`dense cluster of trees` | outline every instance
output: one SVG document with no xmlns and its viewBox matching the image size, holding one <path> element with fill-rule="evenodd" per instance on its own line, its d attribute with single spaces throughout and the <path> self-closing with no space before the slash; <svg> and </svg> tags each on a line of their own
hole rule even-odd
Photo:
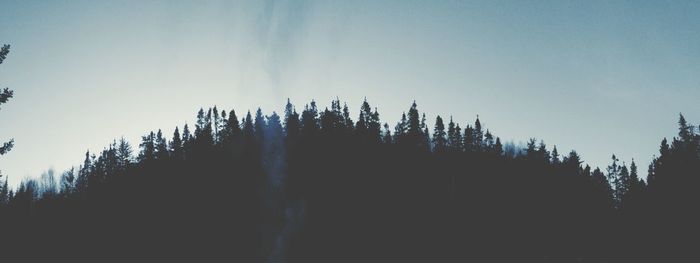
<svg viewBox="0 0 700 263">
<path fill-rule="evenodd" d="M 319 110 L 313 100 L 299 113 L 288 101 L 283 117 L 274 112 L 266 116 L 260 109 L 239 119 L 235 111 L 199 110 L 193 133 L 188 125 L 175 128 L 170 140 L 160 130 L 143 135 L 137 154 L 123 137 L 97 154 L 88 152 L 82 165 L 56 176 L 51 170 L 37 180 L 26 180 L 16 189 L 0 187 L 0 225 L 5 227 L 2 248 L 46 246 L 82 259 L 139 255 L 154 259 L 231 260 L 245 262 L 353 262 L 364 261 L 497 262 L 512 261 L 565 262 L 655 262 L 690 255 L 691 245 L 680 241 L 682 237 L 693 238 L 698 220 L 697 206 L 700 163 L 700 137 L 681 115 L 679 136 L 661 143 L 660 153 L 648 167 L 647 181 L 641 180 L 636 162 L 632 161 L 629 166 L 615 157 L 605 169 L 582 166 L 582 158 L 574 151 L 561 156 L 554 146 L 550 151 L 542 141 L 530 140 L 524 148 L 505 143 L 482 126 L 479 118 L 464 126 L 438 116 L 431 128 L 414 103 L 391 131 L 389 124 L 381 124 L 378 111 L 364 101 L 357 119 L 352 120 L 347 106 L 335 99 L 329 109 Z"/>
<path fill-rule="evenodd" d="M 43 258 L 79 261 L 134 260 L 169 260 L 257 262 L 580 262 L 677 262 L 692 259 L 698 232 L 700 190 L 700 134 L 680 115 L 678 136 L 661 142 L 659 154 L 648 166 L 646 181 L 641 179 L 635 160 L 628 165 L 613 154 L 611 164 L 603 169 L 586 166 L 575 150 L 561 156 L 556 147 L 548 149 L 544 142 L 531 139 L 524 148 L 504 143 L 477 120 L 464 126 L 438 116 L 431 128 L 414 103 L 392 130 L 388 123 L 381 124 L 377 109 L 364 100 L 356 120 L 351 118 L 348 106 L 335 99 L 329 109 L 319 110 L 314 100 L 298 112 L 288 100 L 283 117 L 274 112 L 266 116 L 260 109 L 239 119 L 235 111 L 220 111 L 217 107 L 199 110 L 193 132 L 187 124 L 175 128 L 170 139 L 160 130 L 146 134 L 136 150 L 122 137 L 98 153 L 85 153 L 84 163 L 57 176 L 51 169 L 38 179 L 26 179 L 14 190 L 3 179 L 0 184 L 0 250 L 3 257 L 21 256 L 24 261 L 37 261 Z M 0 95 L 0 105 L 14 95 L 7 88 Z M 13 148 L 12 140 L 0 146 L 0 156 Z M 10 49 L 6 44 L 0 51 L 0 64 Z"/>
</svg>

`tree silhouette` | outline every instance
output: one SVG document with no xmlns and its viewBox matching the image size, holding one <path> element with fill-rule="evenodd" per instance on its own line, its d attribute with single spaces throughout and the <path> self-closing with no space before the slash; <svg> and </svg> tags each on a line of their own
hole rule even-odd
<svg viewBox="0 0 700 263">
<path fill-rule="evenodd" d="M 63 172 L 58 179 L 51 169 L 36 180 L 25 180 L 14 190 L 4 181 L 0 189 L 0 225 L 13 226 L 2 230 L 3 249 L 18 249 L 48 246 L 74 252 L 75 261 L 93 260 L 109 254 L 121 259 L 141 253 L 148 259 L 260 262 L 417 262 L 680 262 L 695 255 L 694 249 L 681 239 L 699 234 L 697 209 L 700 162 L 700 134 L 680 115 L 678 136 L 661 142 L 659 153 L 649 165 L 646 182 L 640 177 L 636 161 L 622 162 L 615 154 L 605 172 L 587 165 L 575 150 L 561 156 L 556 146 L 548 149 L 544 141 L 532 138 L 522 147 L 510 142 L 505 144 L 478 118 L 462 130 L 451 117 L 448 124 L 438 115 L 429 134 L 426 115 L 419 113 L 415 101 L 391 132 L 389 124 L 380 125 L 379 112 L 364 99 L 356 122 L 352 120 L 349 108 L 337 98 L 320 113 L 314 100 L 299 114 L 288 99 L 283 118 L 274 111 L 265 116 L 261 108 L 239 120 L 234 110 L 199 109 L 194 135 L 187 125 L 176 127 L 169 142 L 160 130 L 142 136 L 137 159 L 132 158 L 132 149 L 123 137 L 99 152 L 86 152 L 82 165 Z M 46 244 L 32 243 L 39 239 L 53 241 Z"/>
<path fill-rule="evenodd" d="M 4 88 L 0 94 L 0 105 L 7 103 L 8 100 L 13 97 L 13 91 L 7 88 Z M 14 145 L 14 141 L 15 140 L 11 139 L 7 142 L 4 142 L 0 148 L 0 155 L 3 155 L 10 151 Z M 1 65 L 6 58 L 9 52 L 10 46 L 8 45 L 3 45 L 0 49 L 0 63 Z"/>
</svg>

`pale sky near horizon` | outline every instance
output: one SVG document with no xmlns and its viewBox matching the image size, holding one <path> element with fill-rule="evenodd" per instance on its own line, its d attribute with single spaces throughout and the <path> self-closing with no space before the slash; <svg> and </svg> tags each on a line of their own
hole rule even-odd
<svg viewBox="0 0 700 263">
<path fill-rule="evenodd" d="M 99 152 L 114 139 L 124 136 L 136 146 L 145 133 L 162 128 L 169 138 L 175 126 L 193 122 L 198 108 L 217 105 L 222 109 L 235 109 L 240 116 L 260 106 L 266 114 L 281 111 L 288 97 L 299 109 L 314 98 L 323 109 L 335 97 L 347 102 L 355 119 L 363 97 L 379 109 L 381 121 L 393 126 L 414 99 L 429 118 L 431 127 L 437 114 L 447 119 L 451 114 L 462 127 L 479 115 L 485 126 L 505 141 L 523 142 L 532 136 L 545 141 L 549 147 L 556 145 L 562 155 L 575 148 L 586 162 L 604 169 L 613 153 L 628 163 L 635 158 L 643 175 L 662 138 L 676 136 L 679 111 L 694 125 L 700 121 L 700 1 L 96 1 L 0 1 L 0 44 L 12 44 L 11 52 L 0 68 L 0 87 L 14 89 L 15 97 L 0 107 L 0 141 L 15 138 L 15 149 L 0 158 L 0 169 L 15 186 L 24 177 L 37 177 L 52 166 L 59 173 L 82 162 L 85 151 Z"/>
</svg>

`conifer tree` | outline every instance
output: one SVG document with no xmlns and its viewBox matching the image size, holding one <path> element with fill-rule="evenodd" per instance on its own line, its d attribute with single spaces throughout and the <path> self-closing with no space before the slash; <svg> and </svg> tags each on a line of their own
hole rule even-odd
<svg viewBox="0 0 700 263">
<path fill-rule="evenodd" d="M 156 158 L 160 160 L 165 160 L 169 158 L 169 152 L 167 146 L 167 142 L 160 129 L 159 129 L 156 135 L 156 141 L 155 139 L 156 145 Z"/>
<path fill-rule="evenodd" d="M 184 156 L 183 144 L 182 139 L 180 135 L 179 129 L 176 125 L 176 127 L 173 134 L 173 138 L 171 142 L 170 143 L 171 154 L 173 159 L 176 160 L 182 160 Z"/>
<path fill-rule="evenodd" d="M 436 119 L 433 137 L 433 148 L 436 154 L 437 153 L 444 153 L 447 149 L 447 140 L 445 131 L 445 127 L 442 118 L 438 115 Z"/>
<path fill-rule="evenodd" d="M 289 141 L 298 138 L 300 130 L 300 124 L 299 115 L 296 111 L 294 107 L 288 98 L 285 108 L 284 126 L 287 140 Z"/>
<path fill-rule="evenodd" d="M 9 99 L 13 97 L 13 91 L 8 89 L 9 88 L 4 88 L 0 94 L 0 105 L 6 103 Z M 2 143 L 2 146 L 0 146 L 0 155 L 3 155 L 10 151 L 14 145 L 14 139 L 10 139 L 9 141 Z M 0 50 L 0 65 L 4 61 L 9 51 L 10 46 L 8 45 L 3 45 L 1 49 Z"/>
<path fill-rule="evenodd" d="M 493 152 L 497 155 L 495 156 L 502 156 L 504 151 L 503 150 L 503 146 L 499 137 L 496 137 L 496 141 L 495 143 Z"/>
<path fill-rule="evenodd" d="M 464 150 L 467 152 L 475 152 L 476 150 L 476 146 L 474 140 L 474 131 L 471 125 L 467 124 L 464 130 L 463 142 L 464 146 Z"/>
<path fill-rule="evenodd" d="M 397 124 L 395 127 L 394 136 L 394 140 L 398 143 L 403 143 L 407 128 L 406 129 L 407 124 L 407 120 L 405 112 L 402 115 L 401 119 Z"/>
<path fill-rule="evenodd" d="M 266 121 L 262 112 L 261 108 L 258 108 L 255 115 L 254 127 L 255 133 L 255 137 L 258 143 L 260 143 L 264 140 L 264 136 L 266 125 L 267 127 Z"/>
<path fill-rule="evenodd" d="M 124 168 L 125 168 L 131 164 L 132 159 L 132 150 L 131 146 L 124 137 L 121 137 L 116 148 L 116 153 L 118 161 L 118 165 Z"/>
<path fill-rule="evenodd" d="M 301 117 L 301 125 L 302 123 L 301 131 L 301 135 L 307 138 L 314 138 L 319 129 L 318 116 L 318 112 L 315 101 L 312 100 L 310 104 L 306 105 Z"/>
<path fill-rule="evenodd" d="M 382 143 L 389 144 L 393 143 L 393 139 L 391 133 L 390 128 L 388 124 L 389 123 L 385 123 L 384 126 L 383 141 L 384 142 Z"/>
<path fill-rule="evenodd" d="M 480 120 L 478 114 L 475 122 L 472 133 L 472 142 L 474 147 L 476 151 L 481 151 L 483 148 L 483 132 Z"/>
<path fill-rule="evenodd" d="M 556 147 L 556 145 L 554 145 L 551 154 L 551 163 L 554 165 L 559 165 L 560 163 L 560 161 L 558 151 Z"/>
<path fill-rule="evenodd" d="M 448 142 L 449 148 L 451 152 L 457 152 L 461 151 L 464 147 L 462 144 L 463 142 L 462 140 L 461 129 L 457 123 L 456 125 L 452 118 L 453 117 L 450 117 L 450 121 L 448 125 Z"/>
<path fill-rule="evenodd" d="M 236 114 L 234 110 L 231 110 L 228 115 L 228 118 L 224 125 L 222 133 L 222 143 L 225 147 L 229 148 L 233 147 L 232 143 L 233 144 L 237 142 L 241 135 L 241 128 L 240 123 Z"/>
<path fill-rule="evenodd" d="M 141 151 L 138 157 L 139 161 L 150 161 L 155 160 L 156 156 L 156 140 L 154 132 L 151 131 L 148 135 L 142 137 L 142 142 L 138 145 L 141 149 Z"/>
</svg>

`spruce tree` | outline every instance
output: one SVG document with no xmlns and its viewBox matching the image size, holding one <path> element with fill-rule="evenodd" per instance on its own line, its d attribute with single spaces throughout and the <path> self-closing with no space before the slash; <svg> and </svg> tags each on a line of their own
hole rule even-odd
<svg viewBox="0 0 700 263">
<path fill-rule="evenodd" d="M 176 125 L 176 127 L 174 131 L 172 140 L 170 144 L 171 154 L 173 159 L 176 160 L 182 160 L 184 156 L 183 143 L 180 134 L 179 129 Z"/>
<path fill-rule="evenodd" d="M 393 142 L 393 141 L 389 125 L 387 124 L 389 123 L 385 123 L 384 125 L 383 142 L 383 143 L 388 144 L 394 143 Z"/>
<path fill-rule="evenodd" d="M 478 114 L 475 122 L 472 133 L 472 143 L 476 151 L 481 151 L 483 148 L 483 132 L 480 120 Z"/>
<path fill-rule="evenodd" d="M 141 149 L 141 151 L 138 158 L 139 161 L 150 161 L 155 160 L 156 156 L 156 140 L 154 132 L 151 131 L 149 134 L 142 137 L 142 142 L 138 145 Z"/>
<path fill-rule="evenodd" d="M 261 108 L 258 108 L 255 115 L 254 127 L 255 133 L 255 137 L 258 143 L 260 143 L 264 140 L 265 129 L 267 125 L 263 114 Z"/>
<path fill-rule="evenodd" d="M 13 97 L 13 91 L 8 89 L 9 88 L 4 88 L 0 94 L 0 105 L 6 103 L 9 99 Z M 0 146 L 0 155 L 3 155 L 10 151 L 14 145 L 14 139 L 10 139 L 9 141 L 2 143 L 2 146 Z M 0 65 L 4 61 L 6 57 L 9 52 L 10 46 L 8 45 L 3 45 L 3 46 L 0 50 Z"/>
<path fill-rule="evenodd" d="M 446 136 L 445 127 L 442 118 L 438 115 L 436 119 L 434 131 L 433 136 L 433 148 L 435 153 L 444 153 L 447 149 L 447 140 Z"/>
<path fill-rule="evenodd" d="M 465 147 L 461 144 L 463 143 L 462 138 L 461 129 L 458 124 L 455 124 L 452 117 L 450 117 L 450 121 L 448 125 L 448 146 L 451 152 L 458 152 L 460 151 Z"/>
<path fill-rule="evenodd" d="M 556 145 L 554 145 L 551 154 L 551 163 L 554 165 L 559 165 L 560 163 L 560 161 L 558 151 Z"/>
<path fill-rule="evenodd" d="M 289 141 L 298 138 L 300 130 L 300 125 L 299 115 L 296 111 L 294 107 L 291 103 L 289 98 L 285 107 L 284 126 L 287 140 Z"/>
</svg>

